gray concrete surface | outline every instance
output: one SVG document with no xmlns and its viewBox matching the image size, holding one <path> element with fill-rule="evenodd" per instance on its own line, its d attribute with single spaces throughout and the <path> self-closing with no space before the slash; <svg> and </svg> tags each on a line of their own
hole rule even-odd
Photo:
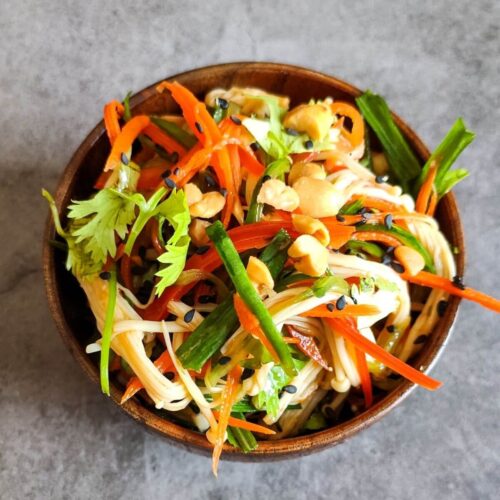
<svg viewBox="0 0 500 500">
<path fill-rule="evenodd" d="M 459 163 L 470 168 L 473 176 L 457 189 L 468 243 L 467 282 L 498 296 L 500 233 L 498 222 L 500 141 L 500 4 L 494 0 L 425 2 L 227 1 L 79 1 L 1 0 L 0 5 L 0 221 L 2 245 L 0 263 L 0 498 L 58 498 L 281 499 L 311 498 L 388 499 L 497 499 L 500 483 L 499 377 L 500 368 L 498 319 L 492 313 L 464 303 L 454 337 L 433 374 L 446 383 L 437 394 L 419 390 L 379 424 L 341 446 L 310 457 L 272 464 L 222 463 L 218 481 L 211 476 L 209 460 L 172 447 L 128 419 L 87 380 L 63 347 L 47 310 L 40 268 L 40 244 L 46 208 L 39 194 L 40 186 L 52 188 L 74 149 L 100 117 L 103 103 L 169 75 L 196 66 L 236 60 L 271 60 L 309 66 L 382 93 L 431 146 L 435 146 L 455 118 L 462 114 L 478 137 Z"/>
</svg>

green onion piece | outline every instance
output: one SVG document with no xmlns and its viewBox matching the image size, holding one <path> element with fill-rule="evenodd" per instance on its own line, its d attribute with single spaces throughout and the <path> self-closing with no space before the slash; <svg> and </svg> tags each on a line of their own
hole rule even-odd
<svg viewBox="0 0 500 500">
<path fill-rule="evenodd" d="M 117 292 L 117 283 L 116 270 L 111 268 L 108 284 L 108 304 L 107 304 L 105 320 L 102 336 L 100 360 L 100 374 L 101 388 L 103 393 L 110 395 L 109 382 L 109 357 L 113 326 Z"/>
<path fill-rule="evenodd" d="M 231 294 L 213 310 L 176 351 L 176 355 L 184 368 L 199 371 L 205 363 L 214 353 L 218 351 L 232 331 L 236 329 L 238 323 L 238 319 L 233 306 L 233 299 Z"/>
<path fill-rule="evenodd" d="M 127 122 L 131 119 L 130 100 L 132 93 L 130 90 L 126 95 L 123 101 L 124 110 L 123 119 Z"/>
<path fill-rule="evenodd" d="M 288 258 L 287 251 L 292 241 L 290 235 L 282 228 L 274 237 L 270 244 L 263 250 L 259 256 L 259 259 L 266 264 L 273 279 L 276 279 L 282 270 L 287 259 Z"/>
<path fill-rule="evenodd" d="M 353 215 L 357 214 L 360 209 L 363 208 L 364 198 L 358 198 L 358 199 L 350 203 L 348 203 L 341 207 L 339 211 L 340 216 L 341 215 Z"/>
<path fill-rule="evenodd" d="M 385 100 L 379 96 L 368 91 L 355 100 L 364 117 L 380 141 L 385 153 L 392 172 L 394 176 L 401 185 L 405 191 L 408 191 L 409 182 L 418 177 L 421 172 L 421 167 L 419 161 L 407 142 L 394 120 Z"/>
<path fill-rule="evenodd" d="M 250 280 L 243 264 L 231 240 L 227 234 L 222 223 L 218 221 L 207 228 L 207 234 L 212 241 L 237 291 L 249 309 L 257 318 L 264 333 L 275 349 L 282 365 L 287 374 L 292 375 L 296 372 L 290 352 L 275 324 L 268 310 L 257 293 Z"/>
<path fill-rule="evenodd" d="M 451 166 L 466 147 L 474 140 L 475 134 L 467 129 L 463 119 L 459 118 L 453 125 L 442 141 L 429 158 L 424 166 L 415 188 L 415 195 L 428 174 L 429 169 L 432 163 L 436 161 L 437 167 L 437 172 L 434 184 L 440 197 L 450 190 L 455 184 L 467 176 L 468 172 L 462 168 L 454 171 L 450 171 Z"/>
<path fill-rule="evenodd" d="M 167 120 L 154 116 L 150 117 L 152 123 L 156 125 L 163 131 L 183 146 L 190 150 L 197 142 L 197 138 L 187 132 L 176 124 Z"/>
<path fill-rule="evenodd" d="M 373 257 L 378 258 L 382 258 L 385 252 L 380 246 L 376 244 L 371 242 L 354 240 L 351 240 L 346 243 L 346 248 L 355 251 L 360 251 L 365 253 Z"/>
<path fill-rule="evenodd" d="M 424 259 L 427 271 L 435 273 L 435 269 L 433 259 L 431 255 L 418 239 L 409 232 L 396 225 L 392 225 L 390 229 L 381 224 L 364 224 L 356 227 L 356 231 L 373 231 L 385 233 L 393 236 L 405 245 L 411 247 L 419 252 Z"/>
<path fill-rule="evenodd" d="M 227 430 L 229 442 L 234 446 L 241 449 L 244 453 L 248 453 L 256 449 L 258 446 L 257 440 L 251 432 L 245 429 L 229 426 Z M 245 420 L 245 417 L 242 413 L 234 412 L 231 415 L 238 419 Z"/>
</svg>

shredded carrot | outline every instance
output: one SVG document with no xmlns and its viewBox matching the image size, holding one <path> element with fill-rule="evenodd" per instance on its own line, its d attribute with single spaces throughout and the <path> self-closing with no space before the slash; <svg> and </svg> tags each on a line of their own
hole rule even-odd
<svg viewBox="0 0 500 500">
<path fill-rule="evenodd" d="M 141 381 L 137 376 L 133 376 L 129 381 L 119 404 L 123 404 L 131 398 L 144 387 Z M 170 370 L 175 372 L 175 368 L 167 349 L 154 361 L 154 366 L 163 374 Z"/>
<path fill-rule="evenodd" d="M 362 241 L 373 241 L 384 244 L 388 246 L 396 247 L 401 245 L 401 242 L 395 237 L 385 233 L 376 231 L 359 231 L 352 234 L 352 239 Z"/>
<path fill-rule="evenodd" d="M 153 218 L 151 223 L 150 226 L 150 230 L 151 242 L 157 254 L 160 255 L 165 252 L 163 245 L 161 244 L 158 232 L 159 232 L 159 226 L 157 218 Z"/>
<path fill-rule="evenodd" d="M 323 304 L 301 314 L 301 316 L 308 317 L 314 317 L 335 318 L 344 317 L 367 316 L 380 314 L 380 309 L 374 305 L 364 304 L 347 304 L 342 310 L 334 309 L 331 311 Z"/>
<path fill-rule="evenodd" d="M 270 428 L 230 416 L 228 420 L 229 426 L 243 429 L 262 434 L 269 435 L 273 435 L 277 433 Z M 213 410 L 213 413 L 216 419 L 219 419 L 220 414 L 217 410 Z"/>
<path fill-rule="evenodd" d="M 361 350 L 355 347 L 356 359 L 356 364 L 360 377 L 362 390 L 364 395 L 365 403 L 365 407 L 368 408 L 372 406 L 373 402 L 373 395 L 371 379 L 369 372 L 365 353 Z"/>
<path fill-rule="evenodd" d="M 133 285 L 131 269 L 131 259 L 129 255 L 125 254 L 120 258 L 120 274 L 123 280 L 124 284 L 129 290 L 133 291 L 134 288 Z"/>
<path fill-rule="evenodd" d="M 438 197 L 437 193 L 435 189 L 433 189 L 429 202 L 429 204 L 427 209 L 426 214 L 432 217 L 434 215 L 437 205 L 438 201 Z"/>
<path fill-rule="evenodd" d="M 429 390 L 436 390 L 443 384 L 410 366 L 386 351 L 381 347 L 367 339 L 357 330 L 354 320 L 346 318 L 325 318 L 326 322 L 334 331 L 354 344 L 356 348 L 378 360 L 392 370 L 403 376 L 412 382 L 420 385 Z"/>
<path fill-rule="evenodd" d="M 112 361 L 109 365 L 109 371 L 111 372 L 118 371 L 121 367 L 121 357 L 115 354 Z"/>
<path fill-rule="evenodd" d="M 284 342 L 288 344 L 300 344 L 300 340 L 298 338 L 288 337 L 283 337 Z"/>
<path fill-rule="evenodd" d="M 367 197 L 362 195 L 354 195 L 350 198 L 349 202 L 353 202 L 361 199 L 364 207 L 371 208 L 379 210 L 383 212 L 391 212 L 400 211 L 404 208 L 402 206 L 383 199 L 371 197 Z"/>
<path fill-rule="evenodd" d="M 161 179 L 161 175 L 165 172 L 166 168 L 163 166 L 154 166 L 141 169 L 139 179 L 137 185 L 137 190 L 141 192 L 156 190 Z"/>
<path fill-rule="evenodd" d="M 421 187 L 416 200 L 415 206 L 415 210 L 420 213 L 426 213 L 433 190 L 435 180 L 437 172 L 437 166 L 435 162 L 432 162 L 429 169 L 426 177 Z"/>
<path fill-rule="evenodd" d="M 227 375 L 226 383 L 221 395 L 221 402 L 218 421 L 215 443 L 212 458 L 212 470 L 215 476 L 217 476 L 218 465 L 224 442 L 229 421 L 231 410 L 237 395 L 238 384 L 243 370 L 238 364 Z"/>
<path fill-rule="evenodd" d="M 423 286 L 440 289 L 448 293 L 477 303 L 495 312 L 500 313 L 500 300 L 497 299 L 481 292 L 467 287 L 464 289 L 454 285 L 453 281 L 425 271 L 421 271 L 417 274 L 412 276 L 405 272 L 401 274 L 401 277 L 407 281 L 418 285 Z"/>
<path fill-rule="evenodd" d="M 122 154 L 127 153 L 135 140 L 139 135 L 150 123 L 150 118 L 146 116 L 141 115 L 133 118 L 128 122 L 126 124 L 118 135 L 112 147 L 111 152 L 106 162 L 104 169 L 105 172 L 114 169 L 119 166 L 121 162 Z"/>
<path fill-rule="evenodd" d="M 249 309 L 238 293 L 235 293 L 233 297 L 234 308 L 243 329 L 247 331 L 259 340 L 269 352 L 273 358 L 274 362 L 278 364 L 280 359 L 273 346 L 262 330 L 257 318 Z"/>
<path fill-rule="evenodd" d="M 181 156 L 185 154 L 186 150 L 185 148 L 155 125 L 151 123 L 142 131 L 148 137 L 155 143 L 159 145 L 169 153 L 176 153 Z"/>
<path fill-rule="evenodd" d="M 364 140 L 364 122 L 361 113 L 353 105 L 346 102 L 336 101 L 331 104 L 331 109 L 334 114 L 348 117 L 352 122 L 352 129 L 350 133 L 345 127 L 342 127 L 342 132 L 347 138 L 351 144 L 353 149 L 362 144 Z"/>
<path fill-rule="evenodd" d="M 104 106 L 104 122 L 107 134 L 111 145 L 113 145 L 117 137 L 120 133 L 121 129 L 120 130 L 119 118 L 123 115 L 124 109 L 123 105 L 117 100 L 112 100 Z"/>
<path fill-rule="evenodd" d="M 330 241 L 328 246 L 336 250 L 340 248 L 349 241 L 355 232 L 356 229 L 353 227 L 341 224 L 337 222 L 332 222 L 328 221 L 324 222 L 329 232 L 330 236 Z"/>
</svg>

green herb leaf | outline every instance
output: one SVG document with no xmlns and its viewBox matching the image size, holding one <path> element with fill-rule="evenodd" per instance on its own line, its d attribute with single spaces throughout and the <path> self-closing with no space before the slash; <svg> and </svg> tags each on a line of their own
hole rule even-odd
<svg viewBox="0 0 500 500">
<path fill-rule="evenodd" d="M 270 371 L 263 389 L 254 397 L 252 402 L 257 409 L 265 411 L 273 418 L 277 417 L 279 409 L 279 394 L 283 387 L 288 384 L 289 378 L 281 366 L 273 366 Z"/>
<path fill-rule="evenodd" d="M 135 204 L 130 200 L 125 198 L 113 189 L 107 188 L 100 191 L 89 200 L 75 201 L 68 208 L 68 219 L 86 221 L 71 231 L 77 245 L 82 245 L 85 252 L 90 254 L 93 262 L 104 264 L 108 255 L 114 258 L 116 251 L 115 234 L 124 239 L 128 229 L 128 225 L 135 219 Z"/>
<path fill-rule="evenodd" d="M 303 426 L 303 429 L 306 430 L 314 431 L 326 428 L 328 425 L 324 416 L 321 412 L 316 411 L 312 413 L 308 420 L 307 420 Z"/>
</svg>

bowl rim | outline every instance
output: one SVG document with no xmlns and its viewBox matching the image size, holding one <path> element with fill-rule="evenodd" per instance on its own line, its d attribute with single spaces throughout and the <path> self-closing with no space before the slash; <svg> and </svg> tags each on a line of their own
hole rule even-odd
<svg viewBox="0 0 500 500">
<path fill-rule="evenodd" d="M 252 453 L 246 454 L 226 444 L 222 458 L 243 461 L 264 459 L 275 460 L 311 453 L 343 441 L 378 421 L 406 398 L 415 389 L 416 385 L 404 379 L 397 387 L 369 409 L 352 419 L 330 428 L 306 435 L 272 441 L 259 441 L 259 447 Z M 54 235 L 54 226 L 49 212 L 43 238 L 43 267 L 45 288 L 50 310 L 57 328 L 66 346 L 86 374 L 95 384 L 99 384 L 98 369 L 74 336 L 66 319 L 58 291 L 53 248 L 48 242 Z M 111 388 L 111 398 L 125 413 L 151 430 L 169 439 L 174 444 L 207 455 L 211 453 L 212 448 L 203 434 L 187 429 L 160 416 L 134 398 L 122 405 L 120 401 L 122 390 L 113 382 Z M 318 71 L 294 65 L 269 62 L 253 62 L 249 61 L 209 65 L 169 76 L 162 80 L 187 79 L 207 71 L 237 71 L 243 67 L 248 70 L 258 71 L 299 73 L 304 77 L 322 81 L 354 97 L 362 94 L 361 90 L 345 81 Z M 106 132 L 102 119 L 89 133 L 72 156 L 59 178 L 55 196 L 56 204 L 59 210 L 68 187 L 80 168 L 87 153 Z M 424 372 L 430 371 L 442 353 L 450 337 L 456 318 L 460 301 L 459 297 L 450 297 L 446 313 L 440 320 L 440 336 L 432 336 L 429 348 L 426 352 L 426 359 L 419 363 Z M 456 260 L 458 273 L 463 274 L 465 262 L 465 246 L 462 225 L 456 199 L 453 193 L 448 193 L 444 199 L 450 213 L 456 214 L 452 229 L 455 241 L 460 250 Z M 420 158 L 424 161 L 430 156 L 430 152 L 416 133 L 396 114 L 392 113 L 396 122 Z M 157 82 L 135 93 L 130 100 L 131 109 L 146 101 L 156 92 Z"/>
</svg>

